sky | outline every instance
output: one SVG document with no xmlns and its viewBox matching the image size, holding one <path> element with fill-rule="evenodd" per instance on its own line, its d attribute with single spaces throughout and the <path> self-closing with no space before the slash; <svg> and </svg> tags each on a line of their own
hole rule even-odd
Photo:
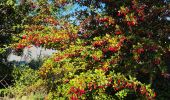
<svg viewBox="0 0 170 100">
<path fill-rule="evenodd" d="M 90 9 L 85 6 L 81 6 L 77 3 L 75 4 L 71 4 L 67 5 L 64 9 L 66 10 L 61 10 L 61 12 L 59 13 L 62 17 L 63 16 L 76 12 L 74 11 L 78 11 L 83 10 L 81 11 L 86 10 L 90 11 Z M 97 9 L 97 12 L 100 12 L 104 9 Z M 70 19 L 71 20 L 75 20 L 75 17 L 72 16 Z M 163 0 L 167 3 L 170 2 L 170 0 Z M 49 3 L 53 3 L 51 2 L 55 0 L 48 0 Z M 16 0 L 19 5 L 19 1 L 21 0 Z M 168 18 L 165 19 L 170 20 L 170 18 L 166 17 Z M 104 7 L 104 4 L 102 4 L 102 7 Z M 36 0 L 31 0 L 34 1 L 38 1 Z"/>
</svg>

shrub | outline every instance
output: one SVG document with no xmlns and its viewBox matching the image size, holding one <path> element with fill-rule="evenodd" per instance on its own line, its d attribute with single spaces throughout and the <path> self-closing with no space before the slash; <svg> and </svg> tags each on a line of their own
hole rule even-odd
<svg viewBox="0 0 170 100">
<path fill-rule="evenodd" d="M 17 99 L 26 97 L 27 98 L 31 98 L 31 96 L 37 98 L 35 97 L 40 98 L 42 98 L 43 99 L 46 94 L 46 91 L 45 82 L 39 78 L 39 76 L 36 70 L 32 69 L 28 66 L 16 66 L 18 67 L 14 67 L 12 74 L 14 79 L 13 81 L 13 85 L 12 85 L 7 88 L 2 90 L 1 95 L 2 95 L 7 98 L 15 98 Z M 37 97 L 37 95 L 39 95 L 42 97 Z"/>
</svg>

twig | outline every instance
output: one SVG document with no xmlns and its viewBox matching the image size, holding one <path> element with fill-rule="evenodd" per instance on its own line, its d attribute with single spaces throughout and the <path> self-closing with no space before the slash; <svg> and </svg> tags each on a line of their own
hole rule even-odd
<svg viewBox="0 0 170 100">
<path fill-rule="evenodd" d="M 5 77 L 2 79 L 0 81 L 1 83 L 7 76 L 6 74 Z"/>
<path fill-rule="evenodd" d="M 6 74 L 4 78 L 0 80 L 0 82 L 4 87 L 5 89 L 6 87 L 3 83 L 4 79 L 8 76 Z M 5 80 L 5 82 L 6 82 L 6 81 Z"/>
</svg>

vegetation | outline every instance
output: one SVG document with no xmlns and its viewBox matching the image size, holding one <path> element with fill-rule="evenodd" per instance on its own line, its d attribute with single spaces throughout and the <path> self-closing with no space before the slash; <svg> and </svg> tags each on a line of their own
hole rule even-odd
<svg viewBox="0 0 170 100">
<path fill-rule="evenodd" d="M 32 45 L 55 49 L 58 51 L 49 58 L 44 61 L 42 65 L 38 69 L 34 69 L 30 66 L 18 66 L 12 67 L 11 72 L 4 72 L 13 77 L 12 83 L 8 88 L 0 89 L 0 93 L 3 97 L 20 99 L 26 96 L 27 99 L 63 100 L 67 99 L 74 100 L 119 100 L 134 100 L 138 99 L 145 100 L 151 100 L 155 99 L 160 100 L 169 100 L 170 96 L 170 83 L 168 82 L 170 79 L 169 57 L 170 53 L 170 47 L 168 38 L 170 23 L 164 18 L 169 11 L 169 3 L 162 0 L 156 0 L 156 2 L 152 0 L 53 0 L 49 1 L 45 0 L 29 1 L 28 2 L 21 0 L 21 5 L 15 5 L 16 2 L 9 0 L 7 2 L 3 2 L 1 6 L 10 6 L 13 10 L 10 16 L 2 18 L 3 25 L 9 24 L 11 25 L 9 29 L 20 29 L 17 31 L 9 32 L 10 38 L 9 42 L 7 46 L 13 49 L 17 52 L 22 52 L 22 48 L 29 47 Z M 76 7 L 80 9 L 72 11 Z M 7 31 L 7 29 L 0 29 L 3 31 Z M 6 43 L 8 43 L 3 41 L 2 46 Z M 10 19 L 14 20 L 9 23 Z M 4 13 L 2 9 L 0 13 Z M 19 18 L 22 22 L 18 22 Z M 7 39 L 8 35 L 3 39 Z"/>
</svg>

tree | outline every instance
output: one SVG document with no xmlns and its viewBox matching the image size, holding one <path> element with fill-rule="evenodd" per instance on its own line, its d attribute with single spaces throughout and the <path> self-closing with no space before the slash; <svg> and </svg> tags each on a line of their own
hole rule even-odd
<svg viewBox="0 0 170 100">
<path fill-rule="evenodd" d="M 91 1 L 87 0 L 77 0 L 69 1 L 65 0 L 55 1 L 51 4 L 43 0 L 36 5 L 39 9 L 38 14 L 31 17 L 32 23 L 27 26 L 23 32 L 23 36 L 19 43 L 15 44 L 16 50 L 20 50 L 25 47 L 34 44 L 37 46 L 42 46 L 48 48 L 55 48 L 59 51 L 49 59 L 46 60 L 39 70 L 39 74 L 48 84 L 49 90 L 52 94 L 52 98 L 69 98 L 73 100 L 82 99 L 115 99 L 130 98 L 130 93 L 136 94 L 136 98 L 142 98 L 153 99 L 157 95 L 151 90 L 159 91 L 159 88 L 153 86 L 158 85 L 155 81 L 160 77 L 167 82 L 166 76 L 169 75 L 167 61 L 165 60 L 170 51 L 169 46 L 169 41 L 167 38 L 169 30 L 169 23 L 161 19 L 169 8 L 168 4 L 160 0 L 155 1 L 151 0 L 128 0 L 124 1 L 108 0 L 95 0 Z M 80 25 L 75 25 L 61 19 L 57 19 L 53 14 L 53 9 L 61 9 L 70 3 L 77 4 L 81 7 L 86 7 L 87 9 L 75 12 L 76 17 L 80 20 Z M 167 94 L 158 94 L 158 99 L 167 96 L 165 99 L 169 98 Z M 151 87 L 148 87 L 150 83 Z"/>
<path fill-rule="evenodd" d="M 14 5 L 17 4 L 16 1 L 17 0 L 1 0 L 0 3 L 0 80 L 3 79 L 9 84 L 11 83 L 11 75 L 12 67 L 10 66 L 8 66 L 7 61 L 6 59 L 8 54 L 10 51 L 9 49 L 10 45 L 18 40 L 18 38 L 17 38 L 24 28 L 21 26 L 25 24 L 30 7 L 29 8 L 29 3 L 26 3 L 22 5 Z"/>
</svg>

